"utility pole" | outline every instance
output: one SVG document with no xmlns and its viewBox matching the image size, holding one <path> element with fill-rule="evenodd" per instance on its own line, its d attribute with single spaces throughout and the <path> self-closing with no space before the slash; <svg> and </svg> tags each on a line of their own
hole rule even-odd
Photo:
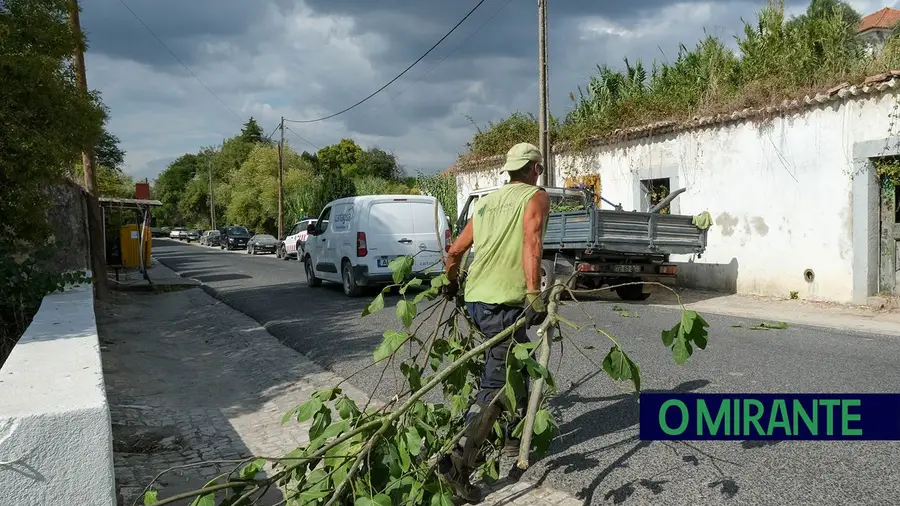
<svg viewBox="0 0 900 506">
<path fill-rule="evenodd" d="M 90 242 L 92 281 L 95 287 L 95 294 L 98 299 L 103 300 L 108 298 L 107 275 L 102 217 L 102 213 L 99 203 L 99 193 L 95 168 L 95 159 L 94 146 L 86 146 L 81 155 L 84 175 L 84 186 L 88 193 L 87 204 L 87 214 Z M 75 67 L 77 88 L 86 98 L 88 94 L 84 56 L 84 40 L 80 25 L 80 7 L 77 0 L 68 0 L 68 23 L 71 31 L 77 38 L 73 56 Z"/>
<path fill-rule="evenodd" d="M 210 204 L 210 208 L 211 230 L 216 230 L 215 208 L 214 195 L 214 186 L 212 169 L 211 164 L 211 160 L 208 160 L 209 186 Z"/>
<path fill-rule="evenodd" d="M 538 19 L 539 29 L 538 34 L 539 58 L 539 147 L 544 157 L 544 173 L 540 176 L 539 185 L 546 186 L 553 184 L 551 164 L 552 160 L 548 131 L 548 98 L 547 59 L 547 21 L 546 0 L 538 0 Z"/>
<path fill-rule="evenodd" d="M 284 207 L 284 183 L 283 156 L 284 134 L 284 117 L 281 117 L 281 121 L 279 126 L 280 132 L 280 138 L 278 150 L 279 191 L 278 206 L 278 238 L 279 240 L 283 239 Z"/>
</svg>

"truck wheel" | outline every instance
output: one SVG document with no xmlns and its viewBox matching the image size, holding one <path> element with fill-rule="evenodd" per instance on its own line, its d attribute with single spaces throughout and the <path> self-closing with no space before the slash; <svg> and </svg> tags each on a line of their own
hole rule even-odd
<svg viewBox="0 0 900 506">
<path fill-rule="evenodd" d="M 555 282 L 554 261 L 545 259 L 541 261 L 541 275 L 540 286 L 541 292 L 544 292 L 550 288 Z"/>
<path fill-rule="evenodd" d="M 642 292 L 643 285 L 637 284 L 633 285 L 629 285 L 621 286 L 615 289 L 616 293 L 622 300 L 629 301 L 639 301 L 646 300 L 651 294 Z"/>
</svg>

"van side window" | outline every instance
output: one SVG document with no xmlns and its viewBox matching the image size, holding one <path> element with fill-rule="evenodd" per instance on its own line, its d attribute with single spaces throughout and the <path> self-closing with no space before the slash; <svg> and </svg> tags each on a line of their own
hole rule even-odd
<svg viewBox="0 0 900 506">
<path fill-rule="evenodd" d="M 317 233 L 320 234 L 324 233 L 328 228 L 329 220 L 331 212 L 331 208 L 329 207 L 324 210 L 321 215 L 317 223 Z"/>
</svg>

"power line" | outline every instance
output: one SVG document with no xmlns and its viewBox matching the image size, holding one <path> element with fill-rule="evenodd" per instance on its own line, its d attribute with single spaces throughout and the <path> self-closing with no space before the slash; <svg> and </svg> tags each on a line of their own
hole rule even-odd
<svg viewBox="0 0 900 506">
<path fill-rule="evenodd" d="M 318 147 L 302 136 L 294 131 L 289 127 L 285 125 L 285 129 L 292 133 L 299 138 L 312 147 L 317 151 L 321 148 Z"/>
<path fill-rule="evenodd" d="M 286 119 L 283 121 L 294 123 L 311 123 L 326 120 L 337 116 L 357 107 L 382 91 L 406 74 L 410 69 L 422 60 L 449 36 L 485 2 L 485 0 L 480 0 L 456 25 L 439 40 L 427 51 L 402 72 L 380 88 L 365 98 L 354 104 L 338 112 L 319 118 L 311 120 L 290 120 Z"/>
<path fill-rule="evenodd" d="M 167 46 L 124 0 L 118 0 L 137 20 L 171 55 L 178 62 L 217 100 L 233 115 L 240 121 L 244 120 L 232 109 L 214 92 L 178 57 L 174 51 Z"/>
<path fill-rule="evenodd" d="M 267 140 L 271 140 L 272 135 L 278 130 L 281 124 L 280 122 L 273 130 L 273 131 L 264 138 Z"/>
<path fill-rule="evenodd" d="M 418 82 L 423 79 L 476 35 L 483 28 L 505 9 L 513 0 L 507 0 L 506 2 L 465 39 L 442 58 L 428 69 L 427 71 L 417 78 L 405 88 L 391 97 L 381 104 L 374 107 L 358 119 L 364 118 L 373 112 L 383 107 L 407 91 Z"/>
</svg>

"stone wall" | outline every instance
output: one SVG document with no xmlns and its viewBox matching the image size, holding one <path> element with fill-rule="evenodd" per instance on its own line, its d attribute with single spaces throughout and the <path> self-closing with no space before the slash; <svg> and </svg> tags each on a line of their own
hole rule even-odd
<svg viewBox="0 0 900 506">
<path fill-rule="evenodd" d="M 81 271 L 90 269 L 90 246 L 87 219 L 87 194 L 81 186 L 69 180 L 49 188 L 48 192 L 51 198 L 51 202 L 47 210 L 48 219 L 51 229 L 51 235 L 48 239 L 47 247 L 52 256 L 49 267 L 54 270 L 62 272 L 76 270 Z"/>
</svg>

